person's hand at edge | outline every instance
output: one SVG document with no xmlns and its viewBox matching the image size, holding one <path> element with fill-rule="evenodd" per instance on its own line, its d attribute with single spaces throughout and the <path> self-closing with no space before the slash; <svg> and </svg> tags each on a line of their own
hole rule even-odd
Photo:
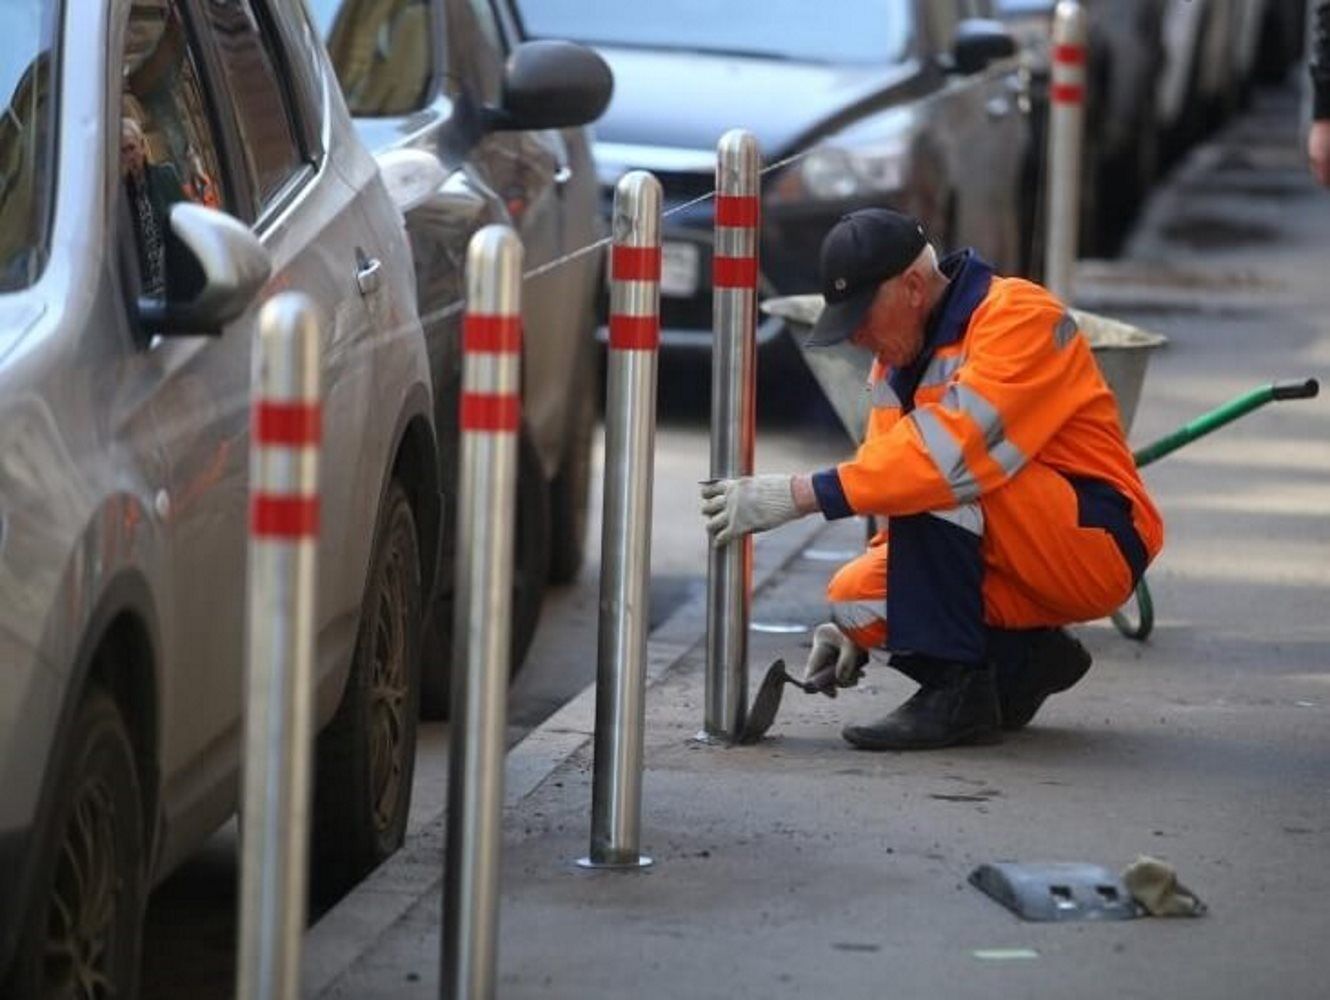
<svg viewBox="0 0 1330 1000">
<path fill-rule="evenodd" d="M 1313 175 L 1322 186 L 1330 187 L 1330 119 L 1319 119 L 1312 122 L 1308 135 L 1307 150 L 1310 167 Z"/>
</svg>

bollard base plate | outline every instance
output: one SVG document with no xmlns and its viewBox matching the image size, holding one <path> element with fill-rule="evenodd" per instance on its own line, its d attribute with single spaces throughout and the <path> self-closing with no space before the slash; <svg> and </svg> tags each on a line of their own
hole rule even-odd
<svg viewBox="0 0 1330 1000">
<path fill-rule="evenodd" d="M 712 733 L 707 730 L 701 730 L 692 737 L 690 742 L 698 743 L 709 746 L 718 747 L 729 747 L 735 745 L 736 741 L 722 734 Z"/>
<path fill-rule="evenodd" d="M 617 861 L 597 861 L 589 856 L 580 858 L 576 862 L 577 866 L 584 869 L 599 870 L 639 870 L 651 867 L 655 863 L 651 857 L 639 854 L 636 859 Z"/>
</svg>

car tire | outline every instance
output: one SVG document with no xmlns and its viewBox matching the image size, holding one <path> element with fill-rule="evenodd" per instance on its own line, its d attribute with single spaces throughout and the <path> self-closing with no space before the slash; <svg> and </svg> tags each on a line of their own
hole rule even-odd
<svg viewBox="0 0 1330 1000">
<path fill-rule="evenodd" d="M 589 518 L 588 504 L 590 491 L 593 443 L 598 405 L 590 386 L 585 385 L 573 393 L 572 426 L 562 463 L 550 486 L 550 530 L 549 582 L 556 585 L 570 584 L 577 576 L 584 562 Z"/>
<path fill-rule="evenodd" d="M 551 544 L 549 488 L 533 443 L 524 432 L 519 441 L 517 498 L 516 502 L 510 658 L 510 676 L 515 676 L 523 665 L 536 632 L 548 577 Z M 454 617 L 456 510 L 456 493 L 444 504 L 454 520 L 443 527 L 444 547 L 439 563 L 440 577 L 435 586 L 435 598 L 427 626 L 422 688 L 421 717 L 432 720 L 448 718 L 450 707 Z"/>
<path fill-rule="evenodd" d="M 335 717 L 318 736 L 311 853 L 311 897 L 320 905 L 328 904 L 399 847 L 405 836 L 414 767 L 420 692 L 420 627 L 422 611 L 422 578 L 416 521 L 406 490 L 394 479 L 389 485 L 379 513 L 351 669 Z"/>
<path fill-rule="evenodd" d="M 6 997 L 136 996 L 138 992 L 141 940 L 146 889 L 143 807 L 133 743 L 118 707 L 105 689 L 95 685 L 88 689 L 77 711 L 59 770 L 50 825 L 42 834 L 53 848 L 40 860 L 38 879 L 11 975 L 0 991 Z"/>
</svg>

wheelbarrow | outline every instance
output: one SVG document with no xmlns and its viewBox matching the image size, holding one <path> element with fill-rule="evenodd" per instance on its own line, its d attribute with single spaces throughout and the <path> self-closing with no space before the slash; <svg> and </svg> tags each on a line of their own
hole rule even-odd
<svg viewBox="0 0 1330 1000">
<path fill-rule="evenodd" d="M 867 384 L 873 359 L 870 352 L 847 343 L 832 350 L 806 347 L 804 342 L 824 307 L 821 294 L 805 294 L 767 299 L 761 305 L 762 312 L 785 320 L 805 362 L 852 441 L 862 441 L 870 408 Z M 1124 432 L 1129 432 L 1139 402 L 1150 352 L 1168 342 L 1164 336 L 1142 330 L 1132 325 L 1082 310 L 1071 310 L 1082 332 L 1089 342 L 1096 361 L 1116 399 Z"/>
<path fill-rule="evenodd" d="M 868 351 L 850 345 L 834 350 L 804 348 L 804 340 L 823 309 L 823 296 L 812 294 L 769 299 L 761 304 L 762 311 L 785 320 L 809 368 L 853 442 L 862 440 L 870 407 L 866 388 L 873 357 Z M 1151 351 L 1167 343 L 1165 338 L 1126 323 L 1081 310 L 1072 311 L 1117 402 L 1124 434 L 1130 431 L 1138 404 Z M 1267 384 L 1245 392 L 1132 454 L 1139 469 L 1271 402 L 1315 397 L 1320 390 L 1316 379 Z M 1142 577 L 1128 602 L 1110 616 L 1115 626 L 1127 638 L 1145 640 L 1154 626 L 1154 608 L 1148 585 Z"/>
</svg>

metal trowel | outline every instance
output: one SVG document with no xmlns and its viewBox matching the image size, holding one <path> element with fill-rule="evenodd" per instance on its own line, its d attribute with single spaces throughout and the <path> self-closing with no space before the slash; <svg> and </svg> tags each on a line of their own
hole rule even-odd
<svg viewBox="0 0 1330 1000">
<path fill-rule="evenodd" d="M 741 745 L 755 743 L 763 737 L 772 725 L 779 709 L 784 689 L 787 684 L 794 686 L 809 694 L 822 694 L 834 698 L 837 694 L 834 664 L 827 666 L 805 682 L 788 674 L 784 659 L 777 659 L 769 668 L 759 688 L 738 741 Z"/>
</svg>

